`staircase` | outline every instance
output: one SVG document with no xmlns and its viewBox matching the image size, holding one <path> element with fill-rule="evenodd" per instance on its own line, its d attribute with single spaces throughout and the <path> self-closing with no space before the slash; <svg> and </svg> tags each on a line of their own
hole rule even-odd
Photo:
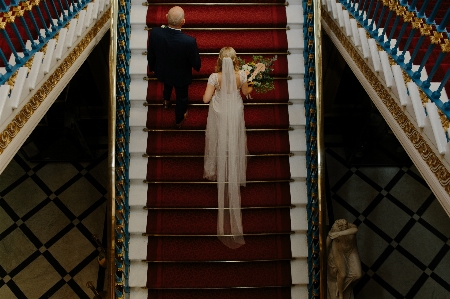
<svg viewBox="0 0 450 299">
<path fill-rule="evenodd" d="M 450 72 L 448 28 L 448 22 L 450 18 L 449 1 L 399 1 L 386 6 L 387 2 L 367 1 L 358 2 L 343 0 L 335 1 L 322 1 L 322 26 L 346 61 L 420 172 L 446 212 L 450 215 L 450 144 L 448 140 L 449 121 L 448 96 Z"/>
<path fill-rule="evenodd" d="M 300 1 L 287 4 L 276 1 L 254 1 L 232 4 L 228 1 L 214 5 L 197 0 L 195 5 L 179 3 L 185 10 L 186 24 L 182 32 L 196 37 L 202 60 L 202 67 L 189 90 L 189 116 L 181 130 L 174 130 L 174 109 L 164 110 L 162 106 L 162 86 L 147 71 L 146 50 L 149 28 L 166 24 L 165 15 L 174 4 L 156 3 L 145 5 L 141 1 L 133 0 L 131 5 L 130 118 L 130 183 L 129 248 L 130 270 L 128 283 L 130 298 L 306 298 L 308 281 L 306 232 L 308 227 L 306 213 L 307 196 L 306 191 L 305 124 L 303 76 L 304 72 L 303 51 L 303 13 Z M 204 136 L 208 106 L 201 101 L 206 84 L 205 79 L 213 72 L 219 49 L 224 46 L 233 46 L 240 57 L 249 61 L 253 55 L 278 56 L 274 71 L 276 90 L 265 94 L 252 93 L 252 99 L 245 100 L 244 110 L 250 155 L 247 173 L 248 186 L 242 189 L 242 208 L 245 245 L 235 250 L 228 249 L 216 238 L 217 198 L 216 184 L 202 180 L 203 166 Z"/>
</svg>

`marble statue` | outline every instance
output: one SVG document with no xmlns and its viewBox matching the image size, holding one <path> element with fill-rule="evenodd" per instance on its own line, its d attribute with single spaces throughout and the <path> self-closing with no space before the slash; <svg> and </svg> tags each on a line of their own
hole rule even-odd
<svg viewBox="0 0 450 299">
<path fill-rule="evenodd" d="M 354 298 L 352 290 L 355 283 L 361 276 L 361 264 L 357 248 L 356 237 L 357 229 L 356 225 L 349 223 L 344 219 L 337 219 L 334 223 L 328 235 L 326 244 L 327 246 L 328 265 L 327 274 L 328 299 L 352 299 Z"/>
</svg>

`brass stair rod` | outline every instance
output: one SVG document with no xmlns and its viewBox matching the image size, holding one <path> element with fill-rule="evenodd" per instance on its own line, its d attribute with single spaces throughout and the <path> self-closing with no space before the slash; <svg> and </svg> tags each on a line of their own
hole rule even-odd
<svg viewBox="0 0 450 299">
<path fill-rule="evenodd" d="M 218 210 L 218 208 L 216 207 L 160 207 L 162 208 L 156 207 L 150 207 L 144 206 L 143 209 L 146 210 Z M 297 207 L 294 205 L 290 205 L 288 206 L 268 206 L 250 207 L 230 208 L 224 208 L 224 210 L 230 210 L 237 209 L 244 210 L 265 209 L 293 209 Z"/>
<path fill-rule="evenodd" d="M 165 154 L 154 155 L 146 153 L 142 155 L 142 157 L 147 158 L 204 158 L 204 155 L 198 154 L 200 155 L 163 155 Z M 246 157 L 283 157 L 287 156 L 291 157 L 295 155 L 295 154 L 291 152 L 289 153 L 285 153 L 265 154 L 247 154 Z"/>
<path fill-rule="evenodd" d="M 173 260 L 162 261 L 152 260 L 141 260 L 142 262 L 149 263 L 179 263 L 254 263 L 271 262 L 290 261 L 294 261 L 299 259 L 297 258 L 294 257 L 290 258 L 281 259 L 265 260 L 202 260 L 204 261 L 188 260 L 177 261 Z"/>
<path fill-rule="evenodd" d="M 217 237 L 217 234 L 202 234 L 204 235 L 196 234 L 180 234 L 182 235 L 174 234 L 160 234 L 142 233 L 142 236 L 153 237 Z M 286 232 L 281 232 L 261 233 L 244 233 L 243 236 L 261 236 L 282 235 L 294 235 L 296 231 L 284 231 Z M 222 235 L 225 237 L 232 237 L 235 235 Z"/>
<path fill-rule="evenodd" d="M 183 6 L 252 6 L 256 5 L 261 6 L 289 6 L 289 2 L 279 3 L 257 3 L 245 2 L 241 3 L 233 2 L 228 2 L 222 3 L 224 2 L 216 3 L 212 2 L 210 3 L 182 3 Z M 169 6 L 180 5 L 180 3 L 155 3 L 143 2 L 142 5 L 145 6 Z"/>
<path fill-rule="evenodd" d="M 260 102 L 262 103 L 254 102 L 250 103 L 248 102 L 244 102 L 243 105 L 251 106 L 266 105 L 293 105 L 293 103 L 289 101 L 290 102 L 272 102 L 268 103 Z M 164 104 L 162 103 L 152 103 L 144 102 L 143 105 L 144 107 L 153 106 L 161 106 Z M 190 103 L 192 104 L 188 104 L 188 106 L 209 106 L 209 102 L 208 104 L 200 103 Z"/>
<path fill-rule="evenodd" d="M 288 77 L 273 77 L 274 80 L 292 80 L 292 77 L 290 76 L 286 76 Z M 159 80 L 155 77 L 146 77 L 148 76 L 142 78 L 144 79 L 142 80 L 147 81 L 155 81 Z M 191 80 L 196 81 L 206 81 L 210 78 L 203 77 L 205 78 L 194 78 Z"/>
<path fill-rule="evenodd" d="M 272 286 L 245 286 L 225 287 L 205 287 L 200 288 L 198 287 L 194 288 L 190 288 L 174 287 L 168 288 L 154 287 L 156 288 L 150 287 L 142 287 L 142 289 L 149 290 L 221 290 L 242 289 L 255 289 L 276 288 L 291 288 L 293 287 L 303 285 L 301 284 L 293 284 L 289 285 L 284 285 L 276 286 L 278 285 Z"/>
<path fill-rule="evenodd" d="M 249 53 L 237 53 L 238 57 L 240 55 L 289 55 L 292 53 L 289 51 L 285 51 L 287 52 L 263 52 L 255 53 L 257 52 Z M 200 53 L 199 52 L 200 56 L 205 55 L 219 55 L 219 53 L 211 52 L 203 52 L 205 53 Z M 143 51 L 145 52 L 142 52 L 142 55 L 147 55 L 147 51 Z"/>
<path fill-rule="evenodd" d="M 143 183 L 148 184 L 217 184 L 217 182 L 215 181 L 164 181 L 153 181 L 143 180 Z M 247 184 L 252 183 L 290 183 L 296 181 L 293 179 L 281 179 L 279 180 L 271 180 L 251 181 L 246 181 Z M 229 182 L 222 182 L 226 184 Z"/>
<path fill-rule="evenodd" d="M 206 130 L 204 129 L 169 129 L 171 128 L 163 129 L 159 129 L 143 128 L 144 133 L 145 132 L 203 132 Z M 258 129 L 246 129 L 246 132 L 254 132 L 261 131 L 259 132 L 268 131 L 292 131 L 295 129 L 291 127 L 288 128 L 284 128 L 280 129 L 278 128 Z"/>
<path fill-rule="evenodd" d="M 248 28 L 250 27 L 244 28 L 245 27 L 239 28 L 223 28 L 219 27 L 213 28 L 205 28 L 201 27 L 195 28 L 183 28 L 184 31 L 246 31 L 244 30 L 251 31 L 272 30 L 290 30 L 290 26 L 285 26 L 287 27 L 262 27 L 260 28 L 256 27 Z M 146 31 L 150 31 L 152 28 L 145 26 L 144 29 Z"/>
</svg>

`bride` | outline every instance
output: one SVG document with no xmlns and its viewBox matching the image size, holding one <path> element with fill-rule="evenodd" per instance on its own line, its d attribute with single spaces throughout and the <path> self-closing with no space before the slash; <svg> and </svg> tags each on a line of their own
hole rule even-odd
<svg viewBox="0 0 450 299">
<path fill-rule="evenodd" d="M 246 96 L 253 90 L 252 83 L 248 83 L 246 71 L 239 71 L 239 63 L 234 49 L 230 47 L 224 47 L 220 51 L 216 67 L 216 72 L 210 75 L 203 98 L 204 103 L 210 103 L 207 121 L 206 133 L 204 167 L 204 178 L 210 180 L 217 181 L 218 193 L 218 217 L 217 230 L 218 238 L 228 247 L 234 249 L 244 244 L 240 198 L 240 186 L 245 186 L 247 161 L 246 159 L 247 149 L 246 135 L 243 108 L 243 102 L 240 91 Z"/>
</svg>

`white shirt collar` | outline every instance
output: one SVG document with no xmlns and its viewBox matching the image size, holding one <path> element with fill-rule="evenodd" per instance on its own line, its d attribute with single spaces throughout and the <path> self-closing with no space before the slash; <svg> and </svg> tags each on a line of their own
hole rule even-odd
<svg viewBox="0 0 450 299">
<path fill-rule="evenodd" d="M 169 26 L 166 26 L 169 28 L 175 30 L 181 31 L 181 29 L 175 28 L 173 28 Z"/>
</svg>

